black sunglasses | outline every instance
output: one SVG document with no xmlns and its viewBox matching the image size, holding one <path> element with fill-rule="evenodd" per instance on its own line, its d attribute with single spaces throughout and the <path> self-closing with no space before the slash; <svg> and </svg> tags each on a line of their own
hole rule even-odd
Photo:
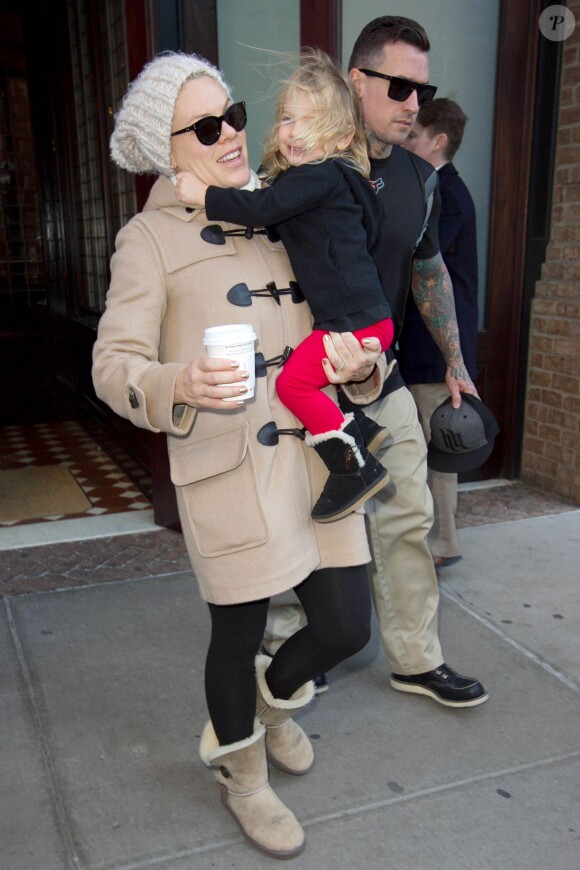
<svg viewBox="0 0 580 870">
<path fill-rule="evenodd" d="M 238 133 L 245 128 L 247 121 L 246 107 L 245 102 L 241 101 L 230 105 L 221 117 L 211 116 L 204 117 L 190 126 L 171 133 L 171 137 L 189 132 L 194 132 L 202 145 L 209 146 L 215 144 L 220 138 L 223 120 Z"/>
<path fill-rule="evenodd" d="M 405 102 L 415 90 L 417 93 L 417 102 L 421 107 L 430 103 L 433 99 L 437 91 L 437 87 L 429 84 L 418 83 L 401 77 L 391 76 L 375 71 L 359 67 L 359 71 L 370 77 L 380 78 L 389 81 L 388 95 L 390 99 L 399 102 Z"/>
</svg>

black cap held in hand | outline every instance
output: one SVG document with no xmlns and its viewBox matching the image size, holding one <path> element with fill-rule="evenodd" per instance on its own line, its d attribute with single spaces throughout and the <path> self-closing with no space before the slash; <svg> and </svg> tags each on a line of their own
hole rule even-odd
<svg viewBox="0 0 580 870">
<path fill-rule="evenodd" d="M 430 422 L 431 438 L 428 447 L 428 466 L 433 470 L 442 472 L 455 473 L 470 471 L 482 465 L 491 453 L 499 427 L 491 410 L 475 396 L 463 393 L 460 407 L 456 410 L 451 406 L 451 396 L 433 412 Z"/>
</svg>

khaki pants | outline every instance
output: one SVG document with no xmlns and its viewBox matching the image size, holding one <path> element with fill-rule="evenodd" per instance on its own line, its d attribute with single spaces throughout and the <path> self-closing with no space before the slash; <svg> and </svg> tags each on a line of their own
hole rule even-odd
<svg viewBox="0 0 580 870">
<path fill-rule="evenodd" d="M 461 555 L 456 525 L 457 503 L 457 485 L 458 479 L 456 474 L 439 472 L 428 469 L 427 482 L 433 498 L 434 506 L 434 524 L 427 538 L 428 545 L 433 556 L 446 558 Z M 417 405 L 419 420 L 427 442 L 430 438 L 430 418 L 437 407 L 450 396 L 447 386 L 441 383 L 424 384 L 410 385 L 409 389 Z"/>
<path fill-rule="evenodd" d="M 302 627 L 306 621 L 305 614 L 297 597 L 293 590 L 289 590 L 271 598 L 268 610 L 267 623 L 263 640 L 264 646 L 268 653 L 275 654 L 284 641 Z"/>
<path fill-rule="evenodd" d="M 402 674 L 414 674 L 429 671 L 443 663 L 443 657 L 438 637 L 437 614 L 439 599 L 437 579 L 431 555 L 425 539 L 431 527 L 433 504 L 427 485 L 426 444 L 418 419 L 415 402 L 407 388 L 400 388 L 364 410 L 391 433 L 384 445 L 380 458 L 391 474 L 391 483 L 366 503 L 367 522 L 374 560 L 370 569 L 374 602 L 379 622 L 382 643 L 393 671 Z M 300 613 L 295 604 L 273 608 L 269 626 L 270 637 L 282 638 L 294 611 Z"/>
</svg>

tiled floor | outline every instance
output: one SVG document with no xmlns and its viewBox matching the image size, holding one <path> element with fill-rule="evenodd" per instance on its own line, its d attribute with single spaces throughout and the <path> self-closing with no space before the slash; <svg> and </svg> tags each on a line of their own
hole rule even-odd
<svg viewBox="0 0 580 870">
<path fill-rule="evenodd" d="M 149 510 L 152 504 L 146 495 L 118 466 L 111 457 L 77 421 L 69 421 L 61 423 L 2 427 L 0 431 L 0 470 L 15 469 L 24 467 L 63 464 L 69 469 L 91 503 L 91 507 L 85 513 L 67 514 L 66 519 L 87 517 L 131 511 Z M 62 514 L 19 521 L 0 523 L 1 527 L 43 522 L 52 522 L 64 519 Z"/>
<path fill-rule="evenodd" d="M 0 578 L 0 595 L 15 595 L 102 583 L 139 579 L 191 570 L 181 533 L 156 529 L 136 534 L 119 534 L 108 537 L 91 537 L 3 551 Z M 0 429 L 0 470 L 25 466 L 64 463 L 76 477 L 93 506 L 83 517 L 151 509 L 151 503 L 146 495 L 148 482 L 142 477 L 139 486 L 123 473 L 111 457 L 116 451 L 103 432 L 103 447 L 77 422 Z M 460 528 L 578 510 L 578 506 L 564 499 L 518 482 L 494 481 L 486 483 L 460 486 L 458 502 L 458 524 Z M 31 522 L 53 522 L 55 518 L 40 518 Z M 136 468 L 131 474 L 138 479 Z"/>
</svg>

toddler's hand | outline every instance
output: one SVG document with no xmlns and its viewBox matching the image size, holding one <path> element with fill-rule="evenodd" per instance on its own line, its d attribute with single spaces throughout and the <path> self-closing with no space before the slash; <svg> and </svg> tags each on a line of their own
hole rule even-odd
<svg viewBox="0 0 580 870">
<path fill-rule="evenodd" d="M 205 196 L 208 186 L 192 173 L 187 171 L 176 173 L 175 179 L 176 195 L 178 200 L 188 204 L 201 206 L 205 206 Z"/>
</svg>

